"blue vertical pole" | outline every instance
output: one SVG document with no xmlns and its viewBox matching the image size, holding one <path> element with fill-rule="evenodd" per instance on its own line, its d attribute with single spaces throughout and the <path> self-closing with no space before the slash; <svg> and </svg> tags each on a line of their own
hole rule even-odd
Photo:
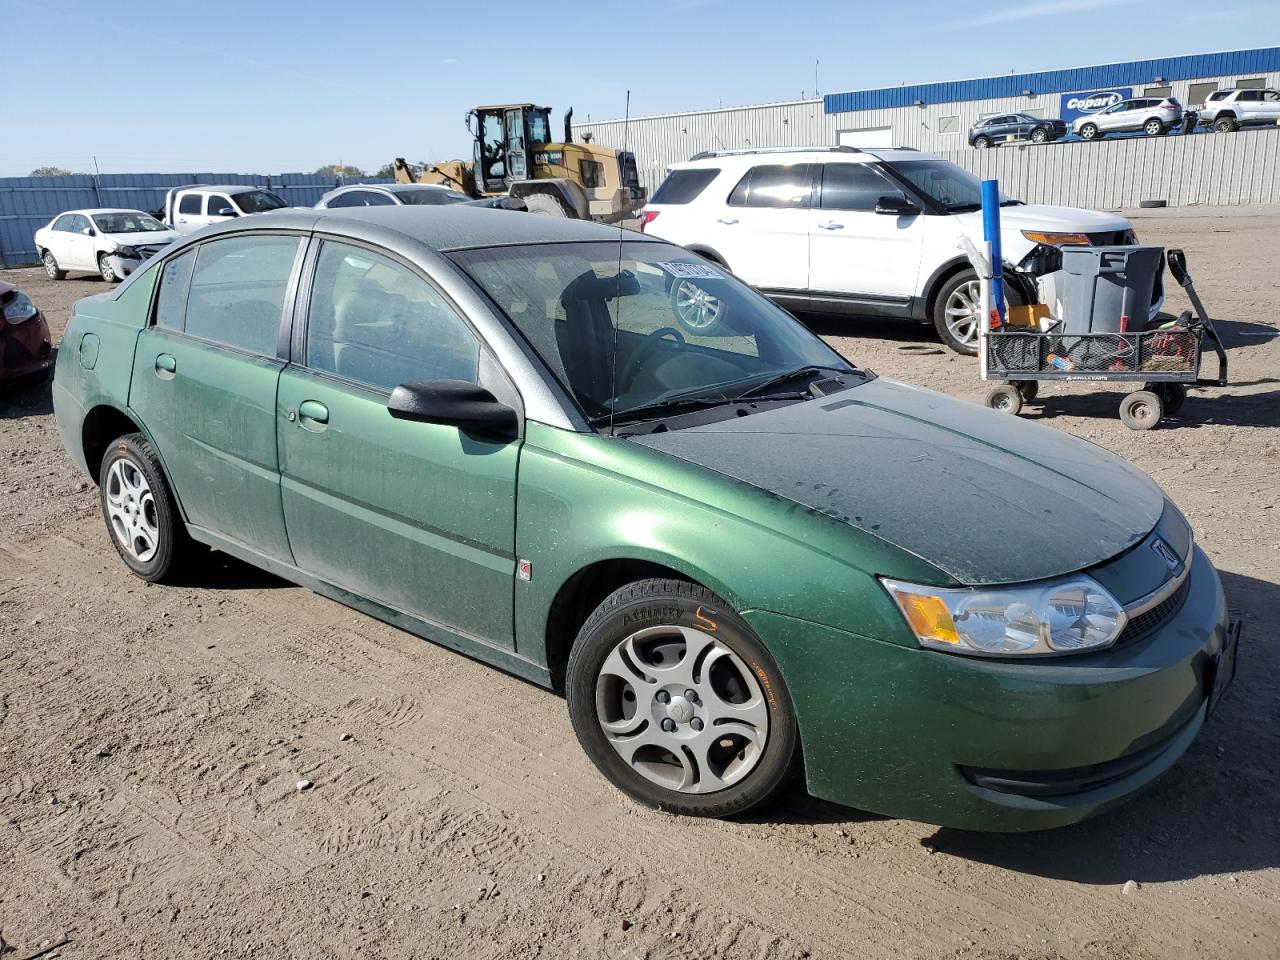
<svg viewBox="0 0 1280 960">
<path fill-rule="evenodd" d="M 984 238 L 989 244 L 993 277 L 991 283 L 991 294 L 992 308 L 998 312 L 1003 327 L 1005 318 L 1002 259 L 1000 236 L 1000 204 L 998 180 L 983 180 L 981 184 L 981 197 L 983 220 Z"/>
</svg>

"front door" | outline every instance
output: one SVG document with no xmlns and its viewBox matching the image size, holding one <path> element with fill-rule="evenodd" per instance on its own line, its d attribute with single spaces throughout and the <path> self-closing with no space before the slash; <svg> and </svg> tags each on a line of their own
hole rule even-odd
<svg viewBox="0 0 1280 960">
<path fill-rule="evenodd" d="M 767 292 L 804 292 L 809 284 L 809 227 L 814 164 L 763 164 L 751 168 L 733 189 L 725 204 L 717 209 L 715 222 L 707 225 L 708 245 L 722 255 L 733 273 L 748 283 Z"/>
<path fill-rule="evenodd" d="M 916 291 L 924 234 L 924 214 L 905 216 L 878 214 L 874 211 L 882 196 L 906 200 L 903 190 L 868 163 L 830 162 L 822 165 L 818 206 L 807 213 L 811 221 L 809 287 L 814 298 L 825 293 L 888 306 L 906 304 Z"/>
<path fill-rule="evenodd" d="M 168 261 L 163 267 L 153 317 L 138 339 L 130 391 L 130 407 L 140 411 L 189 522 L 275 560 L 291 560 L 283 522 L 275 432 L 276 390 L 283 362 L 279 348 L 282 318 L 289 303 L 288 291 L 301 243 L 297 236 L 259 234 L 211 240 Z"/>
<path fill-rule="evenodd" d="M 308 573 L 394 609 L 508 649 L 513 646 L 512 617 L 516 475 L 519 442 L 467 434 L 455 427 L 393 419 L 386 408 L 388 395 L 400 383 L 446 379 L 479 382 L 480 339 L 430 282 L 403 262 L 359 246 L 325 240 L 316 259 L 304 341 L 297 344 L 294 363 L 281 376 L 277 419 L 286 525 L 297 566 Z"/>
<path fill-rule="evenodd" d="M 505 149 L 508 177 L 512 182 L 528 179 L 526 144 L 524 126 L 524 111 L 520 109 L 508 109 L 504 111 Z"/>
</svg>

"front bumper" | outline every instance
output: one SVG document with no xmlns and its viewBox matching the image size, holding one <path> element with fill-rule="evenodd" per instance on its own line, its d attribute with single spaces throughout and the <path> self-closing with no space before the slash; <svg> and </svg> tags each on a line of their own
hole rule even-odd
<svg viewBox="0 0 1280 960">
<path fill-rule="evenodd" d="M 861 637 L 816 624 L 758 611 L 744 615 L 773 653 L 794 700 L 801 733 L 809 791 L 816 796 L 869 811 L 963 829 L 1009 831 L 1043 829 L 1074 823 L 1126 800 L 1164 773 L 1191 744 L 1203 724 L 1214 662 L 1225 645 L 1228 627 L 1227 609 L 1219 579 L 1207 557 L 1196 548 L 1182 609 L 1153 633 L 1102 653 L 1029 662 L 986 660 L 917 649 Z M 1030 779 L 1051 780 L 1057 771 L 1070 792 L 993 790 L 975 773 L 1024 772 Z M 1090 778 L 1076 774 L 1095 766 L 1119 775 Z"/>
<path fill-rule="evenodd" d="M 31 319 L 19 325 L 0 330 L 0 381 L 20 379 L 40 374 L 49 369 L 52 363 L 52 352 L 49 328 L 42 315 L 38 314 Z M 0 326 L 6 323 L 1 319 Z"/>
<path fill-rule="evenodd" d="M 131 258 L 114 255 L 108 255 L 107 259 L 117 277 L 123 278 L 129 275 L 143 264 L 144 260 L 140 258 Z"/>
</svg>

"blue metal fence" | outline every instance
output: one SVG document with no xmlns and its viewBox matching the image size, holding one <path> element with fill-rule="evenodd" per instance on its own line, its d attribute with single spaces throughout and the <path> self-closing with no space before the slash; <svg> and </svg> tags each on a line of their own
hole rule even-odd
<svg viewBox="0 0 1280 960">
<path fill-rule="evenodd" d="M 238 184 L 272 190 L 292 206 L 311 206 L 323 194 L 337 185 L 337 180 L 311 174 L 293 173 L 272 175 L 204 173 L 200 174 L 119 174 L 0 178 L 0 266 L 8 267 L 35 264 L 38 260 L 33 238 L 34 232 L 59 214 L 68 210 L 99 207 L 129 208 L 149 211 L 161 208 L 166 192 L 171 188 L 203 183 Z M 362 177 L 360 182 L 387 182 Z"/>
</svg>

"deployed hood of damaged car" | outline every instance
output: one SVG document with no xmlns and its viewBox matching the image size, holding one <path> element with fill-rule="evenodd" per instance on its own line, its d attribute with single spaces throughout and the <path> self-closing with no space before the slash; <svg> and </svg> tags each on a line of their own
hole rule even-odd
<svg viewBox="0 0 1280 960">
<path fill-rule="evenodd" d="M 1143 539 L 1159 521 L 1166 500 L 1154 481 L 1114 454 L 1082 440 L 928 390 L 881 378 L 839 393 L 754 414 L 682 429 L 632 437 L 632 441 L 718 472 L 848 524 L 918 556 L 963 584 L 993 584 L 1034 580 L 1075 572 L 1107 560 Z"/>
</svg>

